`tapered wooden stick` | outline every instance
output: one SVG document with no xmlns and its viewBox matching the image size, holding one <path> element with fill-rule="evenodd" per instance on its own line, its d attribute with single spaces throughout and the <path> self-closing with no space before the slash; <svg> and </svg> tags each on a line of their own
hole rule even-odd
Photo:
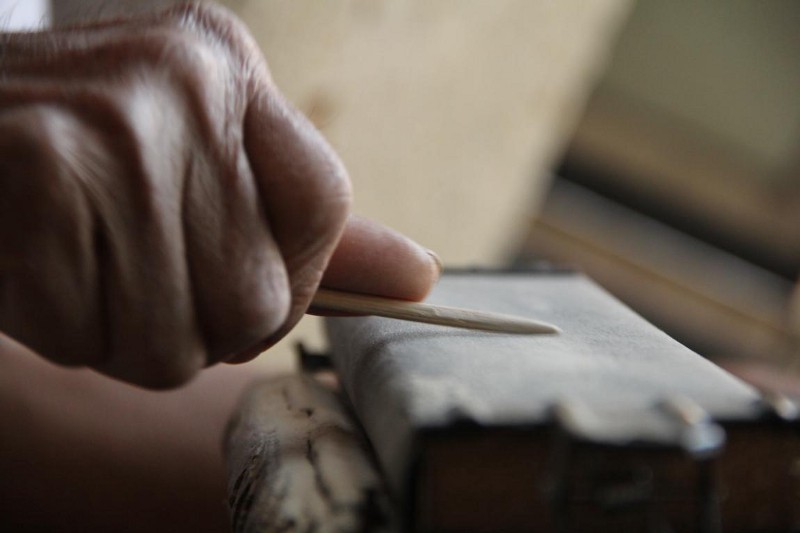
<svg viewBox="0 0 800 533">
<path fill-rule="evenodd" d="M 312 307 L 322 310 L 387 317 L 397 319 L 470 329 L 505 333 L 528 334 L 551 334 L 560 333 L 561 329 L 551 324 L 526 318 L 459 308 L 391 299 L 320 288 L 312 301 Z"/>
</svg>

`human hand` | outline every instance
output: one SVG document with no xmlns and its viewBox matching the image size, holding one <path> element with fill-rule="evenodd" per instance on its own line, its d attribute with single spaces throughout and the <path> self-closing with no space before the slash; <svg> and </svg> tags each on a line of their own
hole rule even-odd
<svg viewBox="0 0 800 533">
<path fill-rule="evenodd" d="M 437 276 L 436 266 L 423 248 L 372 222 L 348 217 L 351 196 L 348 179 L 340 161 L 318 132 L 282 98 L 254 41 L 239 21 L 220 8 L 192 3 L 149 18 L 119 20 L 82 27 L 4 36 L 0 86 L 0 329 L 52 361 L 68 365 L 88 365 L 108 375 L 148 387 L 163 388 L 182 384 L 204 367 L 216 362 L 248 359 L 280 339 L 301 318 L 326 269 L 326 286 L 411 299 L 422 298 Z"/>
</svg>

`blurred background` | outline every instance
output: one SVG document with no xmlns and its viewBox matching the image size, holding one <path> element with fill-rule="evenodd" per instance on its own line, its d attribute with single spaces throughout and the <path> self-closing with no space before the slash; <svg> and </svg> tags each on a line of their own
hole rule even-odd
<svg viewBox="0 0 800 533">
<path fill-rule="evenodd" d="M 394 226 L 439 253 L 448 265 L 535 266 L 543 261 L 565 263 L 584 271 L 662 328 L 702 354 L 738 370 L 738 361 L 764 363 L 784 370 L 795 366 L 800 308 L 796 285 L 800 262 L 800 42 L 800 4 L 791 0 L 706 2 L 595 0 L 591 2 L 346 0 L 336 2 L 259 0 L 222 1 L 245 21 L 263 49 L 279 86 L 319 127 L 343 157 L 356 187 L 356 211 Z M 82 0 L 52 0 L 49 16 L 57 23 L 152 9 L 172 2 L 165 0 L 101 2 Z M 319 345 L 315 322 L 309 319 L 280 350 L 288 354 L 297 338 Z M 261 364 L 291 365 L 291 358 L 274 355 Z"/>
<path fill-rule="evenodd" d="M 523 265 L 540 258 L 575 264 L 661 327 L 702 354 L 756 381 L 779 379 L 763 373 L 796 371 L 799 357 L 797 335 L 800 312 L 796 283 L 800 265 L 800 33 L 800 4 L 791 1 L 669 2 L 662 0 L 642 0 L 635 4 L 619 35 L 610 62 L 596 85 L 559 161 L 547 195 L 516 261 Z"/>
</svg>

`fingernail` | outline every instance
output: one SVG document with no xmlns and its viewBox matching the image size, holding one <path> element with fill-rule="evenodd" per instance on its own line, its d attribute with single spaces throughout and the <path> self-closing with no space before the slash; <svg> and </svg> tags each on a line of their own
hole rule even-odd
<svg viewBox="0 0 800 533">
<path fill-rule="evenodd" d="M 437 268 L 438 275 L 442 274 L 444 267 L 442 260 L 436 253 L 429 249 L 426 249 L 427 254 L 432 258 Z"/>
</svg>

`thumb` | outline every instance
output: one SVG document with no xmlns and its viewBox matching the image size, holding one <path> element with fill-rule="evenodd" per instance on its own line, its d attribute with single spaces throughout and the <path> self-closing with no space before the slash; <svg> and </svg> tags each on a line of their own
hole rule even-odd
<svg viewBox="0 0 800 533">
<path fill-rule="evenodd" d="M 407 300 L 423 300 L 438 279 L 442 267 L 438 256 L 398 232 L 369 219 L 351 215 L 347 221 L 341 238 L 322 277 L 321 285 L 328 288 Z M 241 363 L 249 360 L 266 348 L 262 347 L 229 359 L 228 363 Z M 312 307 L 308 311 L 314 314 L 328 314 Z"/>
<path fill-rule="evenodd" d="M 427 295 L 438 278 L 441 270 L 441 262 L 436 255 L 398 232 L 369 219 L 350 215 L 342 236 L 323 275 L 321 285 L 328 288 L 407 300 L 421 300 Z"/>
</svg>

